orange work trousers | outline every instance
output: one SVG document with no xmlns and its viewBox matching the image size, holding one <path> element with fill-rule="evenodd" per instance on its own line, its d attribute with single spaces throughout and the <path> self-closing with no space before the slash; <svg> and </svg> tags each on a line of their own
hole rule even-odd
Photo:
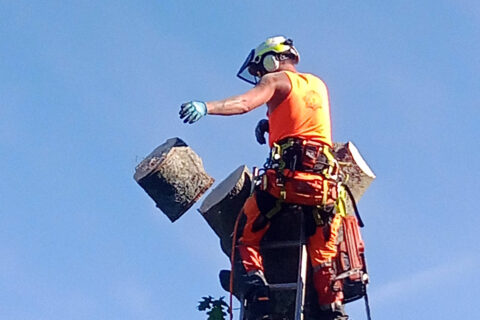
<svg viewBox="0 0 480 320">
<path fill-rule="evenodd" d="M 330 237 L 326 240 L 323 231 L 324 226 L 317 226 L 316 231 L 308 240 L 307 247 L 309 256 L 313 269 L 313 277 L 314 285 L 318 295 L 318 301 L 321 306 L 326 306 L 338 301 L 342 301 L 344 295 L 339 291 L 333 291 L 332 286 L 335 275 L 333 269 L 332 263 L 337 254 L 337 248 L 336 244 L 339 230 L 342 222 L 342 218 L 339 214 L 335 214 L 330 225 Z M 247 219 L 243 232 L 239 240 L 239 252 L 243 265 L 247 272 L 259 270 L 264 272 L 263 260 L 259 250 L 261 241 L 270 226 L 270 222 L 266 224 L 263 228 L 257 231 L 252 230 L 255 221 L 261 213 L 257 200 L 257 192 L 254 192 L 247 200 L 244 205 L 243 211 Z M 298 203 L 290 201 L 288 192 L 284 203 L 293 203 L 302 205 L 304 203 Z M 298 201 L 298 199 L 292 192 L 290 194 Z M 268 192 L 274 194 L 276 192 Z"/>
</svg>

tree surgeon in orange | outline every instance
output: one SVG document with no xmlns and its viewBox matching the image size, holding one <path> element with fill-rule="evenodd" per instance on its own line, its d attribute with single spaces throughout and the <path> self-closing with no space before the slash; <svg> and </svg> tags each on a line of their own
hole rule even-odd
<svg viewBox="0 0 480 320">
<path fill-rule="evenodd" d="M 334 277 L 333 260 L 337 253 L 336 244 L 341 218 L 334 208 L 338 194 L 336 177 L 338 173 L 338 166 L 331 152 L 332 147 L 330 109 L 327 87 L 322 80 L 311 74 L 297 72 L 295 65 L 299 62 L 299 55 L 291 40 L 281 36 L 269 38 L 250 53 L 237 75 L 256 86 L 243 94 L 216 101 L 205 102 L 199 101 L 192 101 L 182 104 L 179 116 L 187 123 L 195 122 L 205 115 L 233 115 L 246 113 L 264 104 L 268 106 L 267 119 L 259 122 L 255 131 L 257 141 L 262 144 L 266 143 L 264 135 L 268 131 L 271 152 L 262 181 L 244 204 L 243 211 L 247 218 L 246 224 L 239 240 L 240 257 L 249 277 L 260 284 L 259 289 L 248 297 L 250 303 L 258 306 L 258 319 L 269 319 L 268 304 L 268 286 L 263 273 L 264 269 L 259 248 L 262 239 L 271 224 L 270 220 L 282 203 L 302 205 L 316 216 L 316 231 L 308 240 L 308 251 L 313 269 L 314 286 L 318 294 L 318 302 L 323 313 L 322 319 L 347 319 L 342 307 L 342 292 L 332 290 L 332 281 Z"/>
</svg>

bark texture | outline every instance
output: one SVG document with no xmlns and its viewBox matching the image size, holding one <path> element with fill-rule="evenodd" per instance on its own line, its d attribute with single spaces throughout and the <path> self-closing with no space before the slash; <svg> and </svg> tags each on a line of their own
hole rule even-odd
<svg viewBox="0 0 480 320">
<path fill-rule="evenodd" d="M 335 157 L 339 162 L 343 172 L 347 175 L 347 180 L 345 184 L 349 187 L 352 192 L 357 203 L 370 185 L 376 177 L 365 161 L 356 147 L 351 141 L 346 143 L 335 143 L 334 146 Z M 348 197 L 347 202 L 347 213 L 353 213 L 353 207 L 350 199 Z"/>
<path fill-rule="evenodd" d="M 163 144 L 158 147 L 141 162 L 136 168 L 134 178 L 137 182 L 155 202 L 157 207 L 173 222 L 182 216 L 208 189 L 213 183 L 214 179 L 206 173 L 201 159 L 185 142 L 178 138 L 173 138 L 168 140 Z"/>
</svg>

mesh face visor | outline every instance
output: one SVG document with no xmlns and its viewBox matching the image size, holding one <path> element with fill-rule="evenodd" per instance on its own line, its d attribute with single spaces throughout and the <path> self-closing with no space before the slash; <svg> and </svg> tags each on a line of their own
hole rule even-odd
<svg viewBox="0 0 480 320">
<path fill-rule="evenodd" d="M 255 85 L 259 82 L 259 77 L 255 76 L 256 72 L 255 64 L 252 63 L 255 52 L 255 50 L 251 50 L 251 51 L 237 73 L 237 77 L 251 84 Z"/>
</svg>

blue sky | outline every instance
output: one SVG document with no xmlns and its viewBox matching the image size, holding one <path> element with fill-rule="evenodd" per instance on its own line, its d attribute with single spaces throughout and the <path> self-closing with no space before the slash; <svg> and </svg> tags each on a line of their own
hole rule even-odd
<svg viewBox="0 0 480 320">
<path fill-rule="evenodd" d="M 366 226 L 363 231 L 371 280 L 370 293 L 373 319 L 453 319 L 463 316 L 474 318 L 480 311 L 477 297 L 479 258 L 478 234 L 480 219 L 477 211 L 479 144 L 478 130 L 480 95 L 480 4 L 476 1 L 213 1 L 0 1 L 0 245 L 0 319 L 204 319 L 195 308 L 202 295 L 225 296 L 217 281 L 218 270 L 228 267 L 228 259 L 220 252 L 218 239 L 196 211 L 201 201 L 174 224 L 170 223 L 132 178 L 136 164 L 147 154 L 170 137 L 180 136 L 202 157 L 207 171 L 219 182 L 242 163 L 251 166 L 263 164 L 268 149 L 255 143 L 253 132 L 256 122 L 265 115 L 264 107 L 238 117 L 208 116 L 193 125 L 185 125 L 177 118 L 180 104 L 190 99 L 212 100 L 243 92 L 250 87 L 234 77 L 249 50 L 269 36 L 281 34 L 293 38 L 302 58 L 298 70 L 317 74 L 325 80 L 330 89 L 334 141 L 353 141 L 378 177 L 359 204 Z M 364 319 L 361 302 L 346 307 L 354 319 Z"/>
</svg>

